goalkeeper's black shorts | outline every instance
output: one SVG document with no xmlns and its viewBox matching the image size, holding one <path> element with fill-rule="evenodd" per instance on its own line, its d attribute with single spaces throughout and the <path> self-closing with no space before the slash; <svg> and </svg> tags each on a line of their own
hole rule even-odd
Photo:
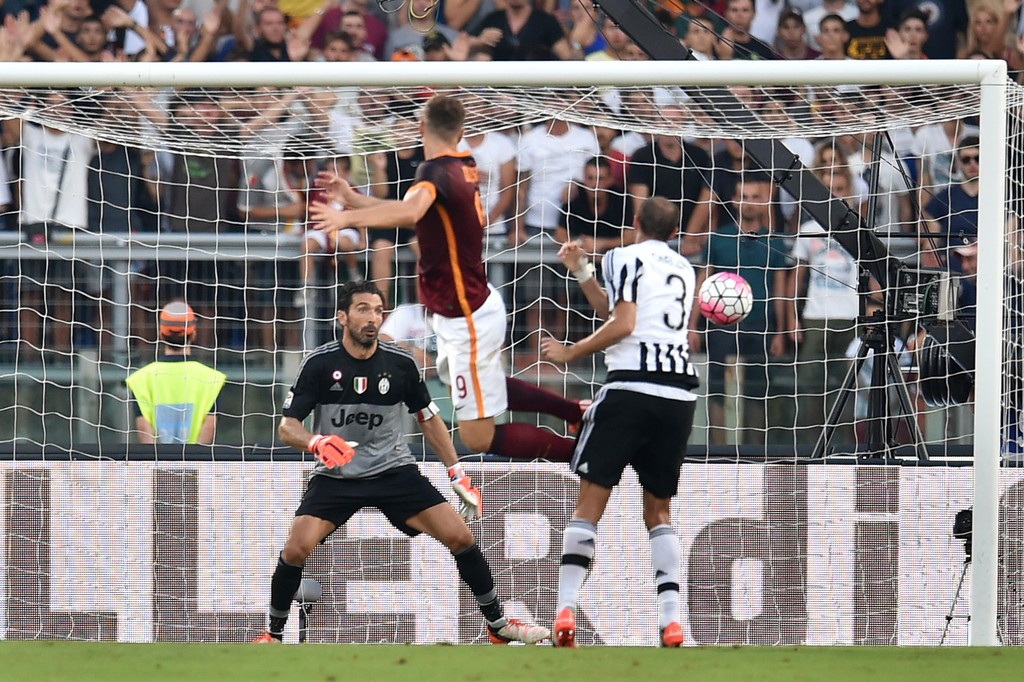
<svg viewBox="0 0 1024 682">
<path fill-rule="evenodd" d="M 644 490 L 661 499 L 673 497 L 677 492 L 681 466 L 692 426 L 696 402 L 669 399 L 628 390 L 614 390 L 602 389 L 585 415 L 572 462 L 572 469 L 582 479 L 606 488 L 614 488 L 618 483 L 627 464 L 634 469 Z"/>
<path fill-rule="evenodd" d="M 355 513 L 365 508 L 378 508 L 393 526 L 409 536 L 416 536 L 420 532 L 408 526 L 406 521 L 417 514 L 447 500 L 419 470 L 416 465 L 406 465 L 389 470 L 377 476 L 366 478 L 342 479 L 324 475 L 313 475 L 294 515 L 309 515 L 326 520 L 340 527 L 346 523 Z"/>
</svg>

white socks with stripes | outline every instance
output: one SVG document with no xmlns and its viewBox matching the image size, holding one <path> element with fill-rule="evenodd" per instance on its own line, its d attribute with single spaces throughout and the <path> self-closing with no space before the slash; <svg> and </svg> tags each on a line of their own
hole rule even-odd
<svg viewBox="0 0 1024 682">
<path fill-rule="evenodd" d="M 558 600 L 556 614 L 566 607 L 576 611 L 580 592 L 587 575 L 595 553 L 597 532 L 596 526 L 589 521 L 581 519 L 573 519 L 568 524 L 563 535 L 563 549 L 559 574 Z"/>
<path fill-rule="evenodd" d="M 656 585 L 659 615 L 659 628 L 665 628 L 670 622 L 681 622 L 680 615 L 679 576 L 680 552 L 679 540 L 672 526 L 663 524 L 649 530 L 652 566 Z"/>
</svg>

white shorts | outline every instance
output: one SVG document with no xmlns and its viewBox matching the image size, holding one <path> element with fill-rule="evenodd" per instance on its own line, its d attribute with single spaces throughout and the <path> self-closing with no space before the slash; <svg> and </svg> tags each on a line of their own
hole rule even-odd
<svg viewBox="0 0 1024 682">
<path fill-rule="evenodd" d="M 501 352 L 506 332 L 506 312 L 504 303 L 497 291 L 491 288 L 489 298 L 468 318 L 450 318 L 435 314 L 430 316 L 431 324 L 437 336 L 438 362 L 438 376 L 450 387 L 456 416 L 459 421 L 493 417 L 507 410 L 507 392 L 505 374 L 501 364 Z"/>
<path fill-rule="evenodd" d="M 316 243 L 322 253 L 337 251 L 337 244 L 344 239 L 350 240 L 353 244 L 353 248 L 357 249 L 361 247 L 361 234 L 359 230 L 355 228 L 344 228 L 331 235 L 317 229 L 308 230 L 305 235 L 306 238 Z"/>
</svg>

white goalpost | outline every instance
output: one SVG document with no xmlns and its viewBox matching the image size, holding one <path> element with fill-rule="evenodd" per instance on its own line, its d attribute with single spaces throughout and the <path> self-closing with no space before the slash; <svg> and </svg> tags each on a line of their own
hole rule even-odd
<svg viewBox="0 0 1024 682">
<path fill-rule="evenodd" d="M 741 159 L 752 140 L 779 140 L 827 186 L 839 174 L 849 182 L 844 200 L 899 261 L 948 274 L 957 255 L 918 232 L 947 188 L 965 181 L 955 143 L 940 150 L 923 131 L 954 125 L 957 140 L 978 138 L 977 270 L 952 269 L 955 287 L 967 280 L 977 293 L 971 397 L 924 405 L 916 346 L 934 316 L 914 310 L 895 321 L 904 344 L 886 348 L 903 371 L 928 463 L 906 453 L 914 435 L 892 430 L 884 451 L 860 457 L 877 402 L 904 384 L 857 364 L 857 349 L 830 363 L 805 355 L 797 329 L 829 335 L 833 328 L 765 276 L 764 315 L 787 329 L 780 353 L 728 354 L 702 392 L 691 462 L 673 516 L 682 527 L 690 625 L 698 643 L 935 644 L 953 620 L 954 642 L 982 646 L 1024 642 L 1024 483 L 1012 445 L 1024 423 L 1022 352 L 1024 172 L 1024 88 L 1008 80 L 1005 62 L 988 60 L 822 61 L 761 62 L 452 62 L 336 64 L 4 64 L 0 76 L 0 120 L 11 143 L 0 156 L 15 195 L 0 217 L 12 229 L 0 235 L 0 413 L 0 537 L 11 537 L 10 571 L 0 585 L 0 637 L 239 640 L 265 604 L 273 547 L 302 488 L 302 466 L 275 450 L 274 421 L 302 355 L 333 335 L 333 287 L 348 277 L 383 277 L 393 305 L 415 303 L 415 257 L 399 236 L 364 234 L 346 252 L 308 255 L 308 216 L 281 207 L 309 202 L 316 169 L 344 167 L 359 191 L 398 198 L 416 169 L 417 110 L 431 92 L 451 92 L 467 106 L 467 149 L 493 165 L 481 187 L 492 220 L 485 251 L 489 277 L 507 303 L 511 328 L 506 363 L 509 373 L 577 398 L 589 397 L 604 378 L 601 362 L 559 368 L 539 358 L 536 339 L 543 332 L 578 340 L 596 321 L 557 259 L 558 237 L 626 241 L 632 208 L 648 194 L 666 195 L 683 205 L 681 249 L 699 266 L 715 266 L 715 232 L 742 218 L 743 186 L 760 169 L 782 179 L 795 160 L 774 158 L 768 168 Z M 340 574 L 310 617 L 311 641 L 479 641 L 458 595 L 437 615 L 380 603 L 387 582 L 414 604 L 449 599 L 416 583 L 447 559 L 416 541 L 400 548 L 376 518 L 362 515 L 315 560 L 321 575 Z M 163 302 L 195 297 L 202 332 L 199 353 L 229 374 L 218 404 L 219 434 L 207 459 L 225 459 L 214 473 L 170 450 L 139 456 L 124 375 L 155 357 L 154 319 Z M 483 463 L 475 474 L 496 497 L 479 531 L 516 614 L 548 619 L 557 577 L 557 546 L 574 483 L 561 464 Z M 613 566 L 613 552 L 629 551 L 636 529 L 617 524 L 641 493 L 630 478 L 605 522 L 582 632 L 600 642 L 650 644 L 623 625 L 653 608 L 647 584 Z M 797 282 L 798 272 L 851 294 L 828 263 L 801 260 L 813 214 L 801 193 L 775 189 L 767 220 L 780 241 L 750 239 L 725 255 L 742 271 L 740 248 L 761 243 L 774 281 Z M 968 623 L 953 598 L 961 553 L 948 528 L 962 505 L 973 509 Z M 849 402 L 836 425 L 843 446 L 812 462 L 809 455 L 851 363 Z M 93 529 L 97 534 L 96 562 L 128 565 L 105 603 L 88 569 L 74 568 Z M 186 563 L 194 584 L 182 599 L 158 578 L 163 561 Z M 76 502 L 93 515 L 65 534 L 46 519 Z M 154 508 L 154 528 L 102 519 Z M 716 360 L 708 341 L 696 351 L 704 382 Z M 247 570 L 246 587 L 215 585 L 217 577 Z M 55 223 L 44 241 L 32 242 L 26 224 Z M 208 553 L 203 544 L 219 541 L 240 560 Z M 50 215 L 25 218 L 32 193 Z M 887 294 L 859 292 L 868 305 L 888 306 Z M 30 563 L 39 545 L 52 552 L 44 567 Z M 671 160 L 661 138 L 675 139 L 682 161 Z M 923 303 L 925 283 L 901 284 Z M 30 531 L 17 529 L 27 508 L 35 509 Z M 620 224 L 601 223 L 610 200 Z M 588 188 L 587 167 L 609 184 Z M 127 548 L 115 540 L 118 531 L 136 535 Z M 429 342 L 418 343 L 431 373 Z"/>
</svg>

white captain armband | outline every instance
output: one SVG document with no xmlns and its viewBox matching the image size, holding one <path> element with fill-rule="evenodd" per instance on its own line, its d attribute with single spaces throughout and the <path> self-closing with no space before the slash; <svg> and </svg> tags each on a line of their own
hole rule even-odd
<svg viewBox="0 0 1024 682">
<path fill-rule="evenodd" d="M 420 423 L 426 422 L 439 413 L 439 409 L 432 400 L 426 407 L 416 412 L 417 421 Z"/>
</svg>

